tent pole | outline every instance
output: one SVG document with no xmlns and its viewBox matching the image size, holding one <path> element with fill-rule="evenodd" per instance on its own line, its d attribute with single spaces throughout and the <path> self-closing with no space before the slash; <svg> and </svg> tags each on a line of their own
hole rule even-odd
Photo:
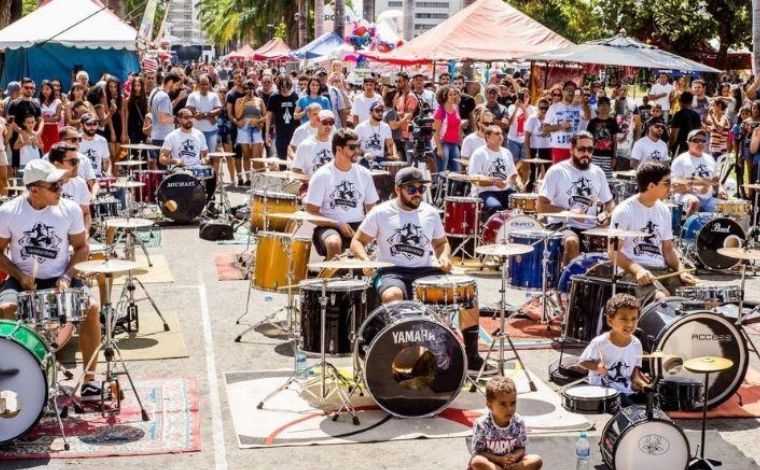
<svg viewBox="0 0 760 470">
<path fill-rule="evenodd" d="M 436 60 L 433 60 L 432 63 L 432 79 L 433 83 L 436 83 Z"/>
</svg>

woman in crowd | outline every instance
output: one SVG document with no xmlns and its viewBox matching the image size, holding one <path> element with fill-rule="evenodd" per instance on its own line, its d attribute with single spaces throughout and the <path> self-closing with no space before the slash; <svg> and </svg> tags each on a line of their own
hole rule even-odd
<svg viewBox="0 0 760 470">
<path fill-rule="evenodd" d="M 40 87 L 40 94 L 39 99 L 44 126 L 41 137 L 43 148 L 43 152 L 47 153 L 52 146 L 59 141 L 59 128 L 62 112 L 62 104 L 60 99 L 56 98 L 55 92 L 49 80 L 43 80 Z"/>
<path fill-rule="evenodd" d="M 450 84 L 439 88 L 436 94 L 436 100 L 440 106 L 435 110 L 433 128 L 434 132 L 433 136 L 436 152 L 436 168 L 439 173 L 446 170 L 459 171 L 460 148 L 462 136 L 461 131 L 461 119 L 458 106 L 460 95 L 458 89 Z"/>
</svg>

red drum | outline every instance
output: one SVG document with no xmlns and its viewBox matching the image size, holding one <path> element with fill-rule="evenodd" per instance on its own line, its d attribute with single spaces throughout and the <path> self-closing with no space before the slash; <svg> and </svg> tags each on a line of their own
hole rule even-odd
<svg viewBox="0 0 760 470">
<path fill-rule="evenodd" d="M 111 177 L 104 177 L 102 178 L 97 178 L 98 186 L 99 184 L 100 189 L 99 193 L 104 194 L 110 194 L 115 192 L 116 188 L 112 187 L 113 184 L 117 182 L 117 178 Z"/>
<path fill-rule="evenodd" d="M 509 242 L 509 233 L 513 231 L 522 231 L 540 229 L 544 226 L 537 220 L 518 211 L 511 211 L 507 210 L 494 213 L 485 223 L 482 233 L 484 243 L 489 244 L 494 244 L 503 241 Z"/>
<path fill-rule="evenodd" d="M 162 170 L 143 170 L 135 172 L 137 181 L 141 182 L 146 185 L 141 188 L 134 189 L 134 197 L 136 201 L 154 203 L 156 202 L 156 191 L 165 177 L 167 172 Z"/>
<path fill-rule="evenodd" d="M 478 223 L 479 199 L 475 198 L 461 197 L 445 197 L 445 204 L 444 231 L 448 236 L 459 237 L 467 237 L 475 234 L 475 230 Z"/>
</svg>

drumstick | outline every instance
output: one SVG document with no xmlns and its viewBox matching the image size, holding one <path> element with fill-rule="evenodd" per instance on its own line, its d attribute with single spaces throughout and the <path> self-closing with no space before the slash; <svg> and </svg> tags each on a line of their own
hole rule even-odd
<svg viewBox="0 0 760 470">
<path fill-rule="evenodd" d="M 678 271 L 661 275 L 659 276 L 654 277 L 653 280 L 657 281 L 667 279 L 673 277 L 678 276 L 681 274 L 695 271 L 695 269 L 691 268 L 687 269 L 685 269 Z"/>
<path fill-rule="evenodd" d="M 38 263 L 35 257 L 33 255 L 32 258 L 32 271 L 31 275 L 33 282 L 35 281 L 38 270 Z M 35 288 L 36 286 L 36 282 L 35 284 Z"/>
</svg>

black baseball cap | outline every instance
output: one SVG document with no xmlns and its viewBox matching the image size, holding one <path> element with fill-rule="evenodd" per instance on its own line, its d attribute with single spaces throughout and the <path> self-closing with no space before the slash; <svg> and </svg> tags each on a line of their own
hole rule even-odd
<svg viewBox="0 0 760 470">
<path fill-rule="evenodd" d="M 419 169 L 415 167 L 407 167 L 402 169 L 396 174 L 395 179 L 395 185 L 399 186 L 412 183 L 421 183 L 426 184 L 431 182 L 430 180 L 426 179 L 424 173 Z"/>
</svg>

